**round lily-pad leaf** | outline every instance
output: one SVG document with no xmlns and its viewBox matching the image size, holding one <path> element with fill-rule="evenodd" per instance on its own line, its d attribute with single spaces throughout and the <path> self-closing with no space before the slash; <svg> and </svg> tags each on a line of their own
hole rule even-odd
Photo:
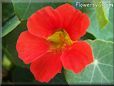
<svg viewBox="0 0 114 86">
<path fill-rule="evenodd" d="M 91 41 L 90 40 L 88 41 L 92 48 L 93 49 L 94 59 L 93 63 L 92 63 L 85 68 L 81 73 L 77 74 L 73 73 L 72 71 L 66 70 L 64 71 L 66 79 L 69 84 L 112 84 L 114 80 L 113 75 L 114 70 L 113 67 L 114 69 L 113 61 L 114 57 L 113 59 L 113 49 L 114 43 L 110 42 L 107 42 L 99 40 Z"/>
</svg>

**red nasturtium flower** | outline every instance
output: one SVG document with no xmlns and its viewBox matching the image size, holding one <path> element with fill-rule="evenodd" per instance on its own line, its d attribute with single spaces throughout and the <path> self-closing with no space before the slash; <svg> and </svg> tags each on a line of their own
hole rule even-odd
<svg viewBox="0 0 114 86">
<path fill-rule="evenodd" d="M 18 52 L 19 58 L 24 61 L 24 63 L 28 64 L 31 63 L 30 68 L 31 71 L 36 79 L 37 80 L 43 82 L 47 82 L 55 76 L 56 74 L 61 72 L 62 68 L 62 66 L 66 69 L 68 69 L 73 71 L 76 73 L 80 73 L 86 66 L 92 62 L 93 62 L 93 59 L 92 50 L 89 44 L 84 41 L 79 40 L 79 38 L 83 36 L 85 34 L 88 27 L 90 23 L 90 21 L 87 15 L 76 9 L 72 6 L 69 4 L 64 4 L 54 9 L 49 6 L 43 8 L 34 13 L 28 20 L 27 24 L 28 30 L 21 33 L 17 42 L 16 48 Z"/>
</svg>

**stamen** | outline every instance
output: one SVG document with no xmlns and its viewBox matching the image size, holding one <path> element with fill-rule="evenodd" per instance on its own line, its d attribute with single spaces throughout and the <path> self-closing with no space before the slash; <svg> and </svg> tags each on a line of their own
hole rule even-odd
<svg viewBox="0 0 114 86">
<path fill-rule="evenodd" d="M 48 41 L 50 41 L 51 42 L 53 46 L 52 45 L 51 49 L 59 50 L 63 48 L 67 45 L 71 45 L 73 42 L 70 38 L 68 34 L 66 33 L 68 32 L 66 32 L 62 30 L 63 31 L 58 31 L 53 34 L 52 36 L 48 37 Z"/>
</svg>

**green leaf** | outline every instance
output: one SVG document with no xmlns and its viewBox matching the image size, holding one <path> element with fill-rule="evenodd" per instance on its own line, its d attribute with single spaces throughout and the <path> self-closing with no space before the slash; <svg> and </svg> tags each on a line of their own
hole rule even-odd
<svg viewBox="0 0 114 86">
<path fill-rule="evenodd" d="M 92 34 L 87 32 L 84 36 L 79 39 L 84 40 L 90 39 L 93 40 L 97 39 L 92 35 Z"/>
<path fill-rule="evenodd" d="M 104 8 L 106 13 L 105 13 L 109 20 L 109 22 L 102 30 L 99 24 L 98 19 L 96 13 L 97 15 L 95 8 L 94 10 L 94 6 L 90 7 L 92 6 L 88 7 L 83 7 L 79 6 L 82 5 L 87 4 L 85 5 L 90 4 L 94 4 L 91 2 L 88 1 L 90 0 L 74 0 L 74 2 L 72 2 L 73 6 L 78 9 L 87 14 L 88 14 L 88 15 L 90 18 L 91 23 L 90 24 L 88 31 L 88 33 L 92 34 L 92 36 L 93 34 L 95 38 L 98 39 L 109 41 L 113 41 L 113 14 L 114 16 L 113 11 L 113 7 L 109 7 L 111 8 L 107 7 L 109 6 L 109 2 L 107 5 L 106 3 L 107 1 L 106 0 L 102 2 L 105 3 L 105 7 Z"/>
<path fill-rule="evenodd" d="M 79 9 L 83 12 L 89 14 L 87 15 L 92 15 L 95 10 L 96 14 L 98 20 L 97 20 L 99 23 L 100 28 L 104 28 L 109 22 L 108 18 L 109 16 L 109 12 L 110 6 L 109 5 L 109 1 L 103 0 L 92 0 L 94 1 L 86 0 L 75 0 L 72 2 L 73 6 L 74 6 L 78 9 Z"/>
<path fill-rule="evenodd" d="M 93 0 L 94 3 L 95 4 L 98 6 L 94 8 L 96 9 L 96 15 L 101 29 L 104 28 L 109 22 L 107 13 L 109 13 L 109 8 L 110 8 L 110 6 L 106 6 L 107 3 L 106 2 L 107 2 L 106 0 L 104 1 L 104 0 Z M 106 6 L 106 7 L 105 7 Z"/>
<path fill-rule="evenodd" d="M 94 56 L 94 62 L 86 67 L 80 74 L 75 74 L 72 72 L 68 70 L 66 70 L 64 71 L 66 79 L 69 84 L 112 84 L 114 80 L 113 77 L 113 71 L 114 73 L 113 67 L 114 69 L 113 62 L 113 49 L 114 43 L 110 42 L 103 41 L 99 40 L 91 41 L 90 40 L 88 41 L 92 47 Z"/>
<path fill-rule="evenodd" d="M 110 11 L 109 16 L 109 23 L 103 28 L 105 29 L 100 29 L 99 24 L 97 21 L 96 15 L 95 11 L 92 16 L 91 14 L 90 17 L 91 22 L 90 26 L 88 30 L 89 33 L 93 34 L 96 38 L 97 39 L 99 39 L 109 41 L 113 41 L 114 37 L 113 36 L 113 15 L 114 17 L 113 12 L 113 8 L 111 7 L 109 11 Z"/>
<path fill-rule="evenodd" d="M 2 64 L 5 69 L 10 70 L 10 69 L 12 65 L 11 61 L 10 61 L 6 55 L 4 53 L 3 58 Z"/>
<path fill-rule="evenodd" d="M 2 3 L 2 23 L 4 23 L 8 20 L 13 16 L 14 16 L 14 11 L 12 3 Z M 9 1 L 10 1 L 11 0 L 9 0 Z"/>
<path fill-rule="evenodd" d="M 4 37 L 3 38 L 3 42 L 2 40 L 3 44 L 2 47 L 3 45 L 3 53 L 5 53 L 10 60 L 11 60 L 13 64 L 17 66 L 25 67 L 28 66 L 24 64 L 23 61 L 19 59 L 16 49 L 16 43 L 19 36 L 22 31 L 26 30 L 26 22 L 25 21 L 21 22 L 21 24 L 17 27 L 15 28 L 17 29 L 15 29 L 10 33 Z"/>
<path fill-rule="evenodd" d="M 2 37 L 3 37 L 9 33 L 17 27 L 20 23 L 19 19 L 15 16 L 8 21 L 6 23 L 3 27 L 2 30 Z"/>
<path fill-rule="evenodd" d="M 47 1 L 43 2 L 40 2 L 36 0 L 34 1 L 30 0 L 26 0 L 26 2 L 23 2 L 23 0 L 12 0 L 13 6 L 14 6 L 14 10 L 17 15 L 21 20 L 25 20 L 30 16 L 36 11 L 42 8 L 42 7 L 49 6 L 49 5 L 55 7 L 59 6 L 59 5 L 63 3 L 58 3 L 60 2 L 56 3 L 54 3 L 56 2 L 52 3 L 48 1 L 46 2 Z"/>
</svg>

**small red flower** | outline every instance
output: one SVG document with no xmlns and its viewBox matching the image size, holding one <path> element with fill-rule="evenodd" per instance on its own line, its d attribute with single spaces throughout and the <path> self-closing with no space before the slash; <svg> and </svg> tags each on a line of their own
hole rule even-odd
<svg viewBox="0 0 114 86">
<path fill-rule="evenodd" d="M 93 59 L 92 50 L 89 44 L 84 41 L 78 41 L 80 37 L 81 37 L 85 34 L 88 27 L 90 23 L 88 16 L 75 8 L 69 4 L 64 4 L 54 9 L 49 6 L 43 8 L 34 13 L 28 20 L 27 24 L 28 30 L 21 33 L 18 40 L 17 41 L 16 49 L 17 49 L 20 60 L 21 59 L 27 64 L 31 63 L 30 69 L 36 79 L 37 80 L 43 82 L 47 82 L 55 76 L 56 74 L 61 72 L 62 66 L 67 69 L 74 71 L 76 73 L 80 73 L 86 66 L 92 62 L 93 62 Z"/>
</svg>

